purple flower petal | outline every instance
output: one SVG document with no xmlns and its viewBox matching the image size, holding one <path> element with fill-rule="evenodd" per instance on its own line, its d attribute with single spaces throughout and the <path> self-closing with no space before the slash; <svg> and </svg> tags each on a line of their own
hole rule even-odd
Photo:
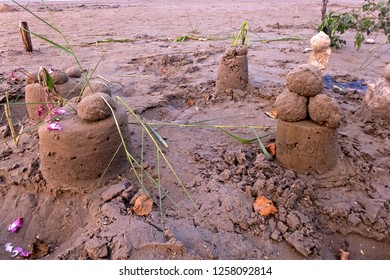
<svg viewBox="0 0 390 280">
<path fill-rule="evenodd" d="M 30 256 L 30 253 L 25 251 L 21 251 L 23 252 L 20 252 L 20 254 L 22 257 L 26 257 L 26 258 Z"/>
<path fill-rule="evenodd" d="M 62 130 L 62 128 L 59 122 L 54 122 L 56 123 L 50 123 L 47 127 L 48 130 Z"/>
<path fill-rule="evenodd" d="M 8 252 L 12 252 L 13 251 L 13 247 L 11 243 L 9 243 L 9 242 L 5 244 L 5 251 Z"/>
<path fill-rule="evenodd" d="M 12 231 L 11 232 L 15 233 L 22 227 L 23 223 L 23 219 L 24 218 L 20 217 L 13 222 L 13 223 L 8 226 L 8 231 Z"/>
<path fill-rule="evenodd" d="M 65 109 L 59 108 L 55 108 L 57 109 L 54 109 L 53 113 L 56 115 L 63 115 L 67 114 L 67 111 Z"/>
</svg>

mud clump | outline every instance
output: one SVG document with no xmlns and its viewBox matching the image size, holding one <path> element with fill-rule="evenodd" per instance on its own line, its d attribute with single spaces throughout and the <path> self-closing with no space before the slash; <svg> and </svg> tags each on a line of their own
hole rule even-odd
<svg viewBox="0 0 390 280">
<path fill-rule="evenodd" d="M 310 64 L 306 64 L 299 66 L 292 71 L 287 74 L 286 81 L 287 88 L 292 92 L 296 93 L 302 96 L 311 97 L 322 93 L 323 89 L 323 77 L 321 72 L 318 67 Z"/>
<path fill-rule="evenodd" d="M 277 108 L 278 118 L 284 121 L 294 122 L 306 119 L 307 115 L 307 108 L 308 98 L 287 90 L 284 90 L 276 99 L 275 104 Z"/>
<path fill-rule="evenodd" d="M 70 67 L 66 69 L 66 75 L 67 73 L 68 77 L 73 78 L 80 78 L 82 74 L 81 70 L 79 68 L 75 67 Z"/>
<path fill-rule="evenodd" d="M 92 95 L 96 93 L 104 93 L 110 96 L 112 95 L 112 91 L 109 85 L 102 83 L 95 82 L 93 83 L 89 83 L 91 84 L 87 86 L 83 92 L 82 98 L 83 97 L 84 99 L 84 97 Z"/>
<path fill-rule="evenodd" d="M 108 118 L 111 114 L 111 108 L 115 109 L 115 104 L 113 99 L 108 95 L 104 93 L 98 93 L 93 95 L 87 96 L 80 101 L 77 108 L 77 115 L 82 119 L 90 122 L 94 122 L 102 120 Z M 107 103 L 111 106 L 109 107 L 107 104 Z"/>
<path fill-rule="evenodd" d="M 390 82 L 390 64 L 388 64 L 385 69 L 383 75 L 384 78 L 389 82 Z"/>
<path fill-rule="evenodd" d="M 56 85 L 60 85 L 65 83 L 69 80 L 68 75 L 64 72 L 60 70 L 54 70 L 50 75 L 54 84 Z"/>
<path fill-rule="evenodd" d="M 320 94 L 310 98 L 308 108 L 309 116 L 315 123 L 322 124 L 330 128 L 336 128 L 340 127 L 340 121 L 341 117 L 339 108 L 336 101 L 330 97 L 324 94 Z"/>
<path fill-rule="evenodd" d="M 390 64 L 384 69 L 383 78 L 378 79 L 374 84 L 368 84 L 366 93 L 363 99 L 362 105 L 359 112 L 366 121 L 370 121 L 374 118 L 379 118 L 383 119 L 388 122 L 390 119 Z"/>
</svg>

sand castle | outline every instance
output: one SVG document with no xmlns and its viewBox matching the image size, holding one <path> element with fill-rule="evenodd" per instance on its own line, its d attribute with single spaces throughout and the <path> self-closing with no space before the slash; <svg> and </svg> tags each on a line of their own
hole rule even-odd
<svg viewBox="0 0 390 280">
<path fill-rule="evenodd" d="M 67 190 L 79 192 L 88 192 L 97 187 L 99 183 L 117 176 L 128 168 L 129 164 L 126 152 L 123 147 L 122 136 L 127 146 L 130 137 L 126 111 L 123 107 L 117 105 L 112 97 L 109 89 L 105 92 L 92 93 L 92 89 L 101 87 L 93 84 L 78 103 L 78 97 L 69 100 L 65 107 L 52 110 L 49 116 L 50 124 L 40 126 L 38 130 L 41 170 L 49 191 L 54 192 Z M 118 125 L 121 132 L 121 136 L 118 131 Z"/>
<path fill-rule="evenodd" d="M 378 79 L 374 84 L 368 84 L 366 93 L 363 100 L 361 108 L 359 112 L 366 121 L 372 118 L 383 118 L 385 121 L 390 122 L 390 63 L 385 69 L 383 73 L 383 77 Z"/>
<path fill-rule="evenodd" d="M 337 162 L 337 129 L 340 125 L 340 114 L 337 102 L 323 92 L 323 78 L 322 71 L 318 67 L 311 64 L 306 64 L 298 67 L 289 73 L 286 79 L 287 89 L 276 98 L 276 106 L 278 114 L 278 118 L 276 140 L 276 158 L 279 163 L 286 168 L 298 171 L 315 171 L 320 173 L 325 172 L 333 168 Z"/>
<path fill-rule="evenodd" d="M 248 51 L 247 47 L 240 45 L 242 46 L 234 46 L 227 48 L 221 59 L 218 69 L 216 84 L 216 92 L 223 92 L 229 89 L 237 89 L 245 91 L 248 85 L 248 62 L 247 55 Z"/>
<path fill-rule="evenodd" d="M 36 123 L 43 121 L 48 114 L 53 105 L 51 102 L 59 98 L 63 98 L 70 99 L 76 96 L 79 96 L 84 85 L 84 81 L 81 77 L 81 72 L 78 68 L 71 67 L 64 72 L 60 70 L 54 70 L 50 75 L 53 81 L 55 92 L 51 93 L 47 92 L 40 82 L 38 82 L 38 73 L 33 73 L 26 77 L 25 97 L 26 101 L 26 105 L 30 120 Z"/>
</svg>

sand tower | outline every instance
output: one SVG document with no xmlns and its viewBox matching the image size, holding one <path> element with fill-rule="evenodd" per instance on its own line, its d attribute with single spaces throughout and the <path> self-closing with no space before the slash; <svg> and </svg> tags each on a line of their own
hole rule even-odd
<svg viewBox="0 0 390 280">
<path fill-rule="evenodd" d="M 37 123 L 43 121 L 49 112 L 53 101 L 59 98 L 71 99 L 72 98 L 79 95 L 84 85 L 84 81 L 81 77 L 81 72 L 71 67 L 64 72 L 60 70 L 55 70 L 50 74 L 54 85 L 54 92 L 47 92 L 44 87 L 38 81 L 38 73 L 34 73 L 27 77 L 26 80 L 25 96 L 26 106 L 30 120 Z"/>
<path fill-rule="evenodd" d="M 323 93 L 324 88 L 323 83 L 323 75 L 320 68 L 311 64 L 306 64 L 298 67 L 289 73 L 286 78 L 287 89 L 276 98 L 276 107 L 278 114 L 276 141 L 276 158 L 279 163 L 286 168 L 298 171 L 315 171 L 319 173 L 325 172 L 333 168 L 337 163 L 338 142 L 337 141 L 337 129 L 340 125 L 340 114 L 337 102 L 327 95 Z"/>
<path fill-rule="evenodd" d="M 245 91 L 248 85 L 248 61 L 247 56 L 248 50 L 246 46 L 241 45 L 239 46 L 234 46 L 227 48 L 225 52 L 222 56 L 218 69 L 216 84 L 216 92 L 223 92 L 229 89 L 239 89 Z"/>
<path fill-rule="evenodd" d="M 47 183 L 47 188 L 54 192 L 66 190 L 81 192 L 88 192 L 97 187 L 97 183 L 117 176 L 128 168 L 129 164 L 117 126 L 116 120 L 119 126 L 122 136 L 127 146 L 130 138 L 126 110 L 118 104 L 106 93 L 97 93 L 87 95 L 78 103 L 72 99 L 64 108 L 53 111 L 50 124 L 41 126 L 38 131 L 41 166 L 41 171 Z M 104 98 L 115 111 L 113 115 Z"/>
</svg>

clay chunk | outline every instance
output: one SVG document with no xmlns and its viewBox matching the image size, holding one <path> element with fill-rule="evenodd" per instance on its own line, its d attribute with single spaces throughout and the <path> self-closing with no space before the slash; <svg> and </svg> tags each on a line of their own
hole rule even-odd
<svg viewBox="0 0 390 280">
<path fill-rule="evenodd" d="M 388 120 L 390 120 L 390 82 L 382 78 L 374 84 L 368 84 L 366 94 L 364 97 L 362 104 L 362 110 L 369 112 L 370 115 Z"/>
<path fill-rule="evenodd" d="M 323 76 L 321 70 L 317 66 L 310 64 L 305 64 L 299 66 L 289 73 L 287 74 L 286 81 L 287 87 L 290 91 L 306 97 L 311 97 L 322 93 L 323 89 Z"/>
<path fill-rule="evenodd" d="M 390 82 L 390 64 L 388 64 L 385 69 L 383 75 L 384 78 L 389 82 Z"/>
<path fill-rule="evenodd" d="M 97 82 L 93 83 L 89 83 L 91 84 L 87 86 L 83 92 L 83 98 L 87 96 L 94 95 L 92 94 L 99 93 L 104 93 L 110 96 L 112 95 L 112 93 L 111 88 L 107 85 L 103 83 Z"/>
<path fill-rule="evenodd" d="M 99 93 L 84 97 L 80 102 L 77 107 L 77 115 L 82 119 L 91 122 L 96 122 L 108 118 L 111 114 L 111 110 L 103 99 L 107 100 L 111 107 L 115 109 L 115 104 L 113 99 L 108 95 L 104 93 Z"/>
<path fill-rule="evenodd" d="M 308 107 L 309 115 L 312 121 L 318 124 L 323 124 L 327 127 L 332 128 L 336 128 L 340 127 L 340 123 L 341 117 L 339 108 L 337 102 L 333 99 L 325 94 L 320 94 L 310 98 Z"/>
<path fill-rule="evenodd" d="M 80 78 L 82 74 L 80 69 L 76 67 L 70 67 L 66 69 L 66 74 L 69 76 L 67 77 L 74 78 Z"/>
<path fill-rule="evenodd" d="M 307 108 L 308 98 L 300 95 L 296 93 L 286 90 L 280 94 L 276 99 L 275 103 L 278 115 L 278 118 L 284 121 L 290 122 L 294 122 L 299 121 L 306 119 L 307 113 Z"/>
<path fill-rule="evenodd" d="M 54 84 L 57 85 L 63 84 L 67 82 L 68 81 L 68 77 L 66 73 L 60 70 L 54 70 L 50 75 L 52 79 Z"/>
</svg>

